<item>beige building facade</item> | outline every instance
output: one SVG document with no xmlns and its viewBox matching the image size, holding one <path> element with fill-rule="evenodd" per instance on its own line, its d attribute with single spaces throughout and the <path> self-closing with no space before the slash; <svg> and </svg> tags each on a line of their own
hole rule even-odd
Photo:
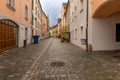
<svg viewBox="0 0 120 80">
<path fill-rule="evenodd" d="M 42 9 L 41 5 L 40 0 L 32 0 L 32 17 L 31 21 L 32 25 L 32 35 L 35 36 L 33 35 L 37 36 L 35 35 L 39 36 L 39 39 L 41 39 L 41 34 L 42 20 Z"/>
<path fill-rule="evenodd" d="M 49 20 L 47 16 L 43 10 L 42 11 L 42 29 L 41 27 L 42 34 L 41 35 L 42 39 L 45 39 L 49 37 Z"/>
</svg>

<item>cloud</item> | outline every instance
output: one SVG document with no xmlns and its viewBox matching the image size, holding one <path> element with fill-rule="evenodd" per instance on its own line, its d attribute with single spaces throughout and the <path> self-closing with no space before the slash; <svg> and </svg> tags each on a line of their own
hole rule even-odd
<svg viewBox="0 0 120 80">
<path fill-rule="evenodd" d="M 61 10 L 62 4 L 63 2 L 67 2 L 67 0 L 40 0 L 42 7 L 46 14 L 47 15 L 49 15 L 50 23 L 51 28 L 53 25 L 57 24 L 57 20 L 60 16 L 61 18 Z"/>
</svg>

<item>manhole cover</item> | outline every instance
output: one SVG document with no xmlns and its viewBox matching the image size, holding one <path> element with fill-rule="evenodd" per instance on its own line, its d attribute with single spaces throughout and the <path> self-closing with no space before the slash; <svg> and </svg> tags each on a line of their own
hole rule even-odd
<svg viewBox="0 0 120 80">
<path fill-rule="evenodd" d="M 30 80 L 39 80 L 35 77 L 34 77 Z"/>
<path fill-rule="evenodd" d="M 50 65 L 54 67 L 60 67 L 65 65 L 65 63 L 63 62 L 58 61 L 60 62 L 52 62 Z"/>
<path fill-rule="evenodd" d="M 53 80 L 51 79 L 41 79 L 44 80 Z"/>
<path fill-rule="evenodd" d="M 120 55 L 117 55 L 115 56 L 112 57 L 119 58 L 120 58 Z"/>
</svg>

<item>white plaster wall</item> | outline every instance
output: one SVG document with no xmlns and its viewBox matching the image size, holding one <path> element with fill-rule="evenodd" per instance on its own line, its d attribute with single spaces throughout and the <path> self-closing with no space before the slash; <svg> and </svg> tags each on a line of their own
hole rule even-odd
<svg viewBox="0 0 120 80">
<path fill-rule="evenodd" d="M 25 34 L 25 27 L 22 25 L 19 26 L 18 37 L 18 47 L 23 47 L 24 46 Z"/>
<path fill-rule="evenodd" d="M 32 41 L 32 31 L 31 27 L 28 27 L 28 35 L 27 44 L 30 44 Z"/>
<path fill-rule="evenodd" d="M 92 43 L 93 51 L 100 50 L 111 50 L 120 49 L 120 42 L 116 42 L 116 23 L 120 23 L 120 13 L 118 14 L 116 14 L 108 18 L 104 19 L 93 19 L 93 41 L 92 39 L 93 43 L 92 41 L 93 45 Z"/>
<path fill-rule="evenodd" d="M 82 45 L 81 43 L 81 39 L 86 39 L 86 0 L 83 0 L 83 11 L 81 11 L 80 0 L 71 0 L 70 3 L 70 26 L 71 38 L 71 42 L 76 45 L 84 49 L 85 51 L 86 49 L 86 45 Z M 75 37 L 75 29 L 77 29 L 77 39 L 75 39 L 76 35 Z M 83 33 L 81 36 L 81 26 L 83 26 Z M 75 9 L 75 5 L 76 7 L 76 12 Z M 71 13 L 75 12 L 74 13 L 74 14 Z"/>
</svg>

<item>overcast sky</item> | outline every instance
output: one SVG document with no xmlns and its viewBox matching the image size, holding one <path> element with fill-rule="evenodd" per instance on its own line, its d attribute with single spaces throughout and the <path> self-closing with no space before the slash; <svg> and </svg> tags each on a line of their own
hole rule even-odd
<svg viewBox="0 0 120 80">
<path fill-rule="evenodd" d="M 61 10 L 62 4 L 63 2 L 67 2 L 67 0 L 40 0 L 42 7 L 47 16 L 49 15 L 50 23 L 50 25 L 51 27 L 57 23 L 57 19 L 61 17 Z"/>
</svg>

